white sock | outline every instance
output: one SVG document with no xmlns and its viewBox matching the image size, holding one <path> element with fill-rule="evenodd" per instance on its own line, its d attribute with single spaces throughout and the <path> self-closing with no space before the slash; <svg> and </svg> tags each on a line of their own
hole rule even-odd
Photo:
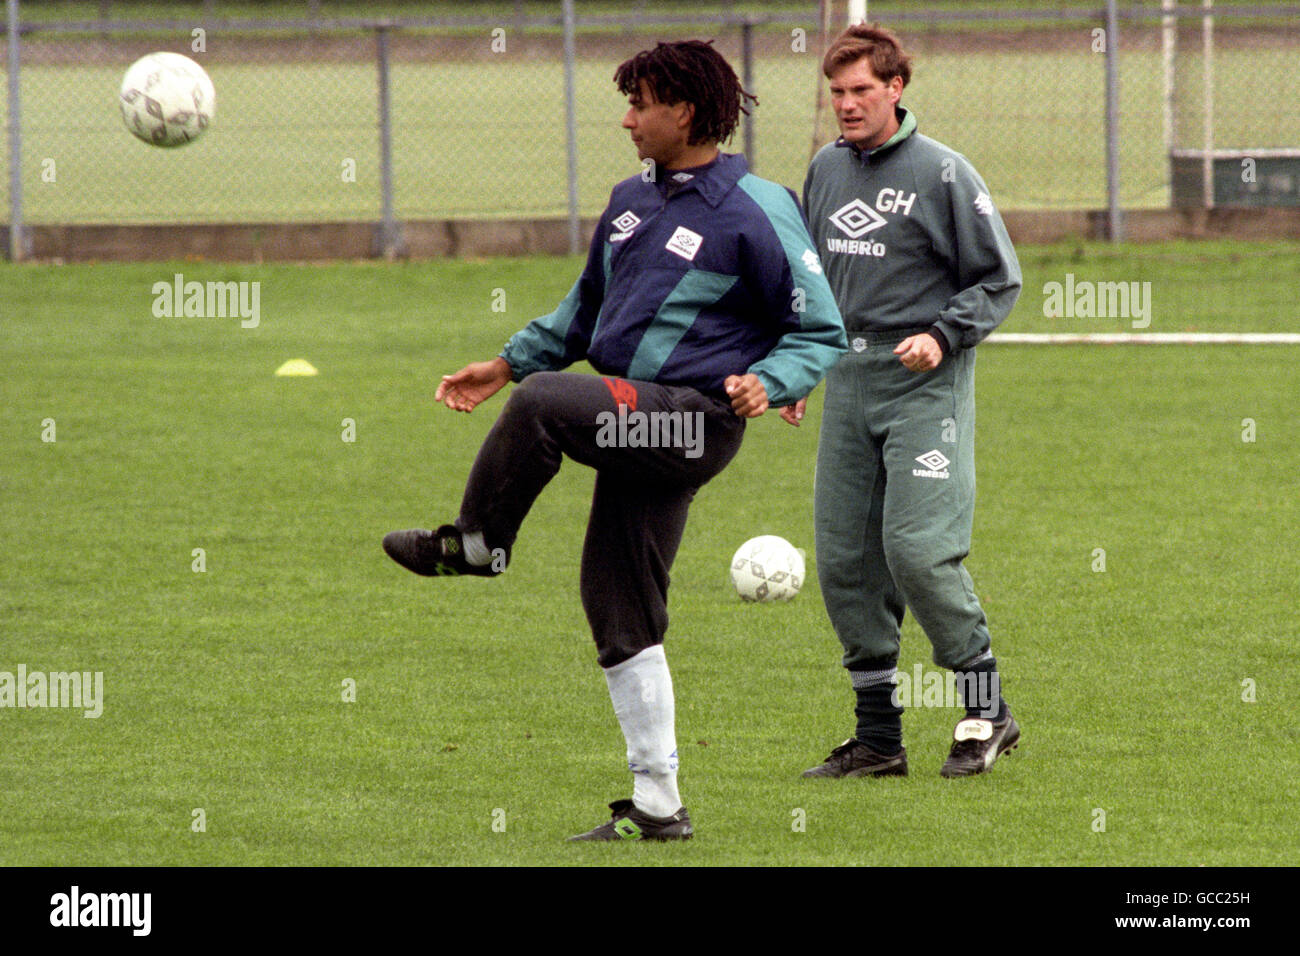
<svg viewBox="0 0 1300 956">
<path fill-rule="evenodd" d="M 628 764 L 634 775 L 633 801 L 636 807 L 648 815 L 661 818 L 671 816 L 682 806 L 677 784 L 678 757 L 675 740 L 673 691 L 671 678 L 662 645 L 656 645 L 642 651 L 628 660 L 604 670 L 612 702 L 626 741 Z"/>
<path fill-rule="evenodd" d="M 473 566 L 480 566 L 487 565 L 492 559 L 492 553 L 487 549 L 482 530 L 468 533 L 462 533 L 462 539 L 466 561 Z"/>
</svg>

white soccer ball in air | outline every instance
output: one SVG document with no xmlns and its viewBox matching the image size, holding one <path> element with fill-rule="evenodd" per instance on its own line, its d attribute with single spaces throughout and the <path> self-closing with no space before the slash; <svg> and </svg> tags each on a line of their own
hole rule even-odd
<svg viewBox="0 0 1300 956">
<path fill-rule="evenodd" d="M 130 132 L 144 142 L 161 147 L 176 147 L 194 141 L 209 127 L 215 114 L 215 92 L 211 80 L 200 65 L 183 55 L 167 52 L 155 52 L 138 59 L 127 71 L 122 82 L 119 102 L 124 122 Z"/>
<path fill-rule="evenodd" d="M 804 554 L 783 538 L 773 535 L 762 535 L 746 541 L 735 553 L 731 562 L 731 576 L 734 587 L 742 600 L 749 602 L 789 601 L 800 591 L 805 575 Z"/>
</svg>

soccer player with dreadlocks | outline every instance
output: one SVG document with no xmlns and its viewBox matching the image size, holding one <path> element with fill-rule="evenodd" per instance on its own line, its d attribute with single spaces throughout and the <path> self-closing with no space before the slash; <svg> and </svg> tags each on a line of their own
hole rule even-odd
<svg viewBox="0 0 1300 956">
<path fill-rule="evenodd" d="M 514 334 L 497 357 L 444 376 L 434 398 L 453 410 L 469 412 L 511 381 L 517 382 L 474 461 L 456 520 L 437 529 L 391 532 L 383 541 L 389 557 L 416 574 L 496 576 L 505 569 L 525 514 L 567 456 L 597 472 L 581 565 L 580 593 L 634 774 L 632 798 L 611 802 L 612 819 L 573 840 L 686 839 L 694 832 L 678 791 L 673 688 L 664 652 L 669 574 L 695 492 L 724 468 L 739 450 L 746 419 L 806 397 L 847 348 L 843 324 L 793 193 L 749 173 L 743 155 L 720 153 L 750 101 L 729 64 L 706 42 L 659 43 L 619 65 L 614 81 L 630 103 L 623 121 L 642 161 L 642 172 L 616 185 L 594 231 L 585 270 L 557 309 Z M 559 371 L 584 358 L 599 375 Z"/>
</svg>

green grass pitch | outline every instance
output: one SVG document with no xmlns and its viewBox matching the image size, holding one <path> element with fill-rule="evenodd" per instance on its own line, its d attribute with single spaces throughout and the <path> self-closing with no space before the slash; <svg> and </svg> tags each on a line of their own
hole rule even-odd
<svg viewBox="0 0 1300 956">
<path fill-rule="evenodd" d="M 980 348 L 978 377 L 980 493 L 970 568 L 989 617 L 1010 700 L 1024 728 L 1023 746 L 985 777 L 949 782 L 938 777 L 956 711 L 915 708 L 904 717 L 913 775 L 905 780 L 813 782 L 797 776 L 852 732 L 851 696 L 813 576 L 797 600 L 785 606 L 742 606 L 726 579 L 730 553 L 749 535 L 777 532 L 812 552 L 811 479 L 819 401 L 798 431 L 769 416 L 752 424 L 739 458 L 698 496 L 675 569 L 667 650 L 676 683 L 682 790 L 699 836 L 674 846 L 570 846 L 563 838 L 602 820 L 605 802 L 629 792 L 622 743 L 577 598 L 578 559 L 593 475 L 569 462 L 531 513 L 502 580 L 420 580 L 389 562 L 378 545 L 385 531 L 452 517 L 471 461 L 503 398 L 466 417 L 432 404 L 437 375 L 495 353 L 506 336 L 564 295 L 579 259 L 235 268 L 201 263 L 0 268 L 0 669 L 103 671 L 105 700 L 98 720 L 67 710 L 0 710 L 0 864 L 699 864 L 704 865 L 1293 864 L 1297 857 L 1295 582 L 1300 575 L 1300 470 L 1294 348 Z M 1027 293 L 1007 329 L 1048 331 L 1036 288 L 1067 271 L 1114 276 L 1110 255 L 1151 279 L 1159 307 L 1151 329 L 1269 330 L 1294 281 L 1295 246 L 1281 246 L 1221 304 L 1204 295 L 1171 300 L 1173 286 L 1242 273 L 1214 262 L 1241 246 L 1026 250 Z M 151 286 L 179 271 L 188 279 L 261 281 L 261 325 L 243 330 L 236 318 L 154 319 Z M 908 619 L 901 667 L 930 666 L 927 641 Z M 302 356 L 321 369 L 316 378 L 273 378 L 277 365 Z M 507 313 L 492 312 L 493 289 L 506 290 Z M 194 548 L 206 549 L 206 572 L 192 571 Z M 55 419 L 56 442 L 42 442 L 43 420 Z M 356 442 L 342 441 L 343 419 L 355 420 Z"/>
</svg>

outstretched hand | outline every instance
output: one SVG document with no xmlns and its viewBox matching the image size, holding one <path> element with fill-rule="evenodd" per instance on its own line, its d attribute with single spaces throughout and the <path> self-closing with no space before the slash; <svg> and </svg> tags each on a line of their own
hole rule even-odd
<svg viewBox="0 0 1300 956">
<path fill-rule="evenodd" d="M 798 400 L 794 405 L 782 407 L 780 413 L 780 417 L 789 424 L 798 427 L 805 414 L 807 402 L 806 398 Z"/>
<path fill-rule="evenodd" d="M 435 400 L 443 403 L 452 410 L 468 412 L 494 394 L 511 381 L 511 369 L 504 359 L 498 357 L 489 361 L 470 364 L 453 374 L 443 376 L 435 394 Z"/>
</svg>

